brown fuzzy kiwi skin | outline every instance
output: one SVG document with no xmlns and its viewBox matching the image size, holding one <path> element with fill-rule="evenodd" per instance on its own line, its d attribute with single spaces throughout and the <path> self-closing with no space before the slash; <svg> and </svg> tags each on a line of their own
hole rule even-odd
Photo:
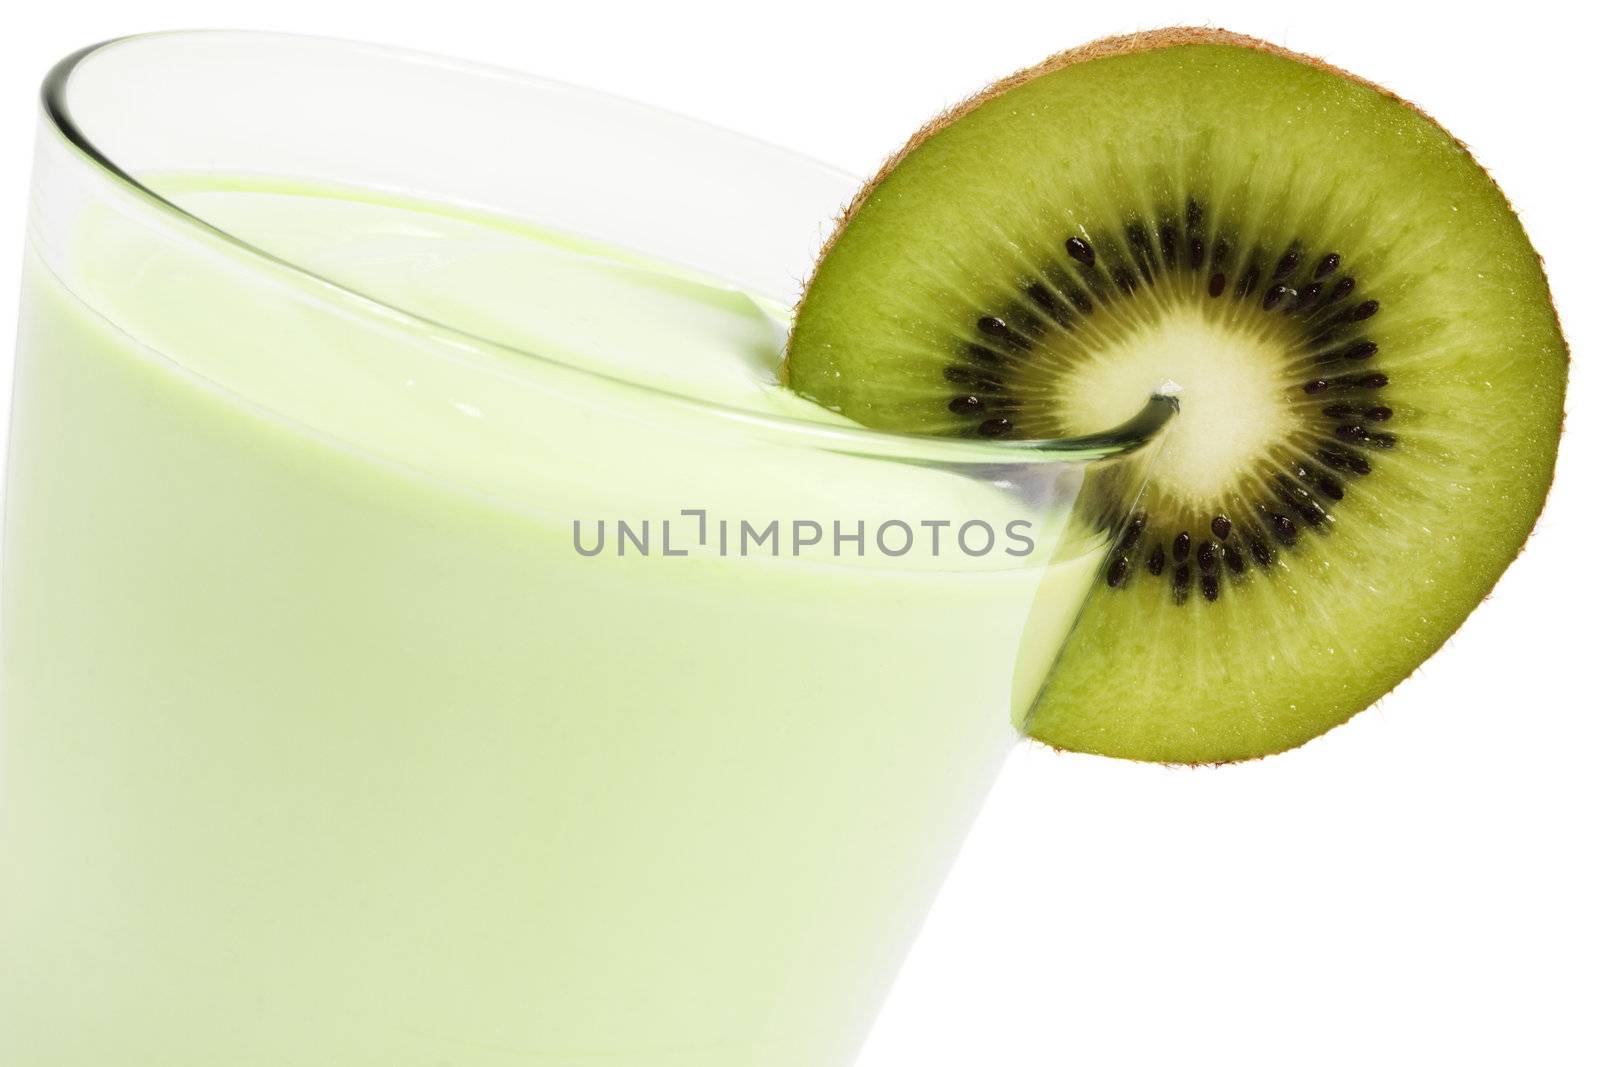
<svg viewBox="0 0 1600 1067">
<path fill-rule="evenodd" d="M 1441 131 L 1481 169 L 1520 227 L 1521 223 L 1511 202 L 1490 173 L 1472 156 L 1469 147 L 1418 106 L 1386 88 L 1325 61 L 1261 39 L 1219 28 L 1191 26 L 1179 26 L 1105 37 L 1055 54 L 1039 63 L 1002 78 L 966 100 L 947 109 L 925 124 L 864 183 L 837 218 L 835 227 L 823 245 L 794 312 L 798 322 L 817 271 L 863 204 L 872 196 L 881 182 L 921 145 L 985 103 L 1032 79 L 1081 63 L 1163 49 L 1197 45 L 1217 45 L 1252 49 L 1306 65 L 1354 82 L 1412 110 Z M 1566 361 L 1570 365 L 1571 355 L 1552 296 L 1551 308 Z M 1455 633 L 1446 633 L 1417 663 L 1427 662 Z M 1552 468 L 1551 480 L 1544 484 L 1537 517 L 1546 506 L 1555 476 Z M 1551 292 L 1543 258 L 1536 255 L 1547 293 Z M 1282 753 L 1269 752 L 1229 762 L 1248 762 Z M 780 380 L 788 382 L 788 359 L 780 367 Z M 1517 552 L 1519 556 L 1538 529 L 1536 524 Z M 1487 600 L 1499 582 L 1498 576 L 1482 599 Z M 1216 766 L 1222 763 L 1201 763 L 1182 766 Z M 1565 433 L 1565 411 L 1558 433 Z M 1029 738 L 1048 748 L 1049 743 Z"/>
</svg>

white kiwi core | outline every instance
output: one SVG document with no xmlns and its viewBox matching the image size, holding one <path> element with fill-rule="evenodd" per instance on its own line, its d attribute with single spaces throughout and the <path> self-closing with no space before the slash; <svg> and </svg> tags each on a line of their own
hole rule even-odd
<svg viewBox="0 0 1600 1067">
<path fill-rule="evenodd" d="M 1283 372 L 1294 340 L 1280 323 L 1260 315 L 1220 316 L 1204 306 L 1175 302 L 1089 351 L 1057 385 L 1054 401 L 1064 426 L 1075 428 L 1114 425 L 1140 410 L 1153 392 L 1176 385 L 1182 413 L 1169 431 L 1162 459 L 1153 477 L 1167 499 L 1197 503 L 1220 498 L 1288 436 L 1297 422 L 1294 409 L 1297 387 Z"/>
</svg>

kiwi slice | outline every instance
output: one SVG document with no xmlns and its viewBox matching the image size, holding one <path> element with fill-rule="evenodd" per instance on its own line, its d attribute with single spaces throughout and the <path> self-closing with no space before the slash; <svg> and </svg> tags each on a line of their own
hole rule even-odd
<svg viewBox="0 0 1600 1067">
<path fill-rule="evenodd" d="M 1181 409 L 1131 525 L 1117 532 L 1102 582 L 1024 727 L 1033 737 L 1060 748 L 1176 763 L 1252 759 L 1301 744 L 1370 705 L 1436 650 L 1483 598 L 1526 539 L 1549 488 L 1560 427 L 1568 358 L 1539 259 L 1499 189 L 1459 143 L 1426 115 L 1386 91 L 1316 60 L 1222 30 L 1170 29 L 1099 41 L 1007 78 L 923 128 L 854 199 L 825 250 L 798 310 L 786 356 L 787 382 L 800 393 L 867 425 L 903 431 L 995 438 L 1041 438 L 1092 432 L 1131 417 L 1164 381 L 1181 386 Z"/>
</svg>

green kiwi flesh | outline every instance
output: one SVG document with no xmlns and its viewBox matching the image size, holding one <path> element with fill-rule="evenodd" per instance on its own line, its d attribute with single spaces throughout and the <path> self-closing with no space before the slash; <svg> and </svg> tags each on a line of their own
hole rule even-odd
<svg viewBox="0 0 1600 1067">
<path fill-rule="evenodd" d="M 1256 757 L 1300 745 L 1372 704 L 1436 650 L 1483 598 L 1525 541 L 1548 492 L 1560 429 L 1568 359 L 1539 259 L 1500 190 L 1457 141 L 1409 103 L 1320 62 L 1223 31 L 1174 29 L 1097 42 L 1009 78 L 923 129 L 854 200 L 824 253 L 797 312 L 784 369 L 791 388 L 862 423 L 901 432 L 1035 439 L 1094 432 L 1129 418 L 1164 381 L 1179 385 L 1182 405 L 1131 526 L 1116 531 L 1104 577 L 1024 727 L 1033 738 L 1063 749 L 1166 762 L 1220 762 Z"/>
</svg>

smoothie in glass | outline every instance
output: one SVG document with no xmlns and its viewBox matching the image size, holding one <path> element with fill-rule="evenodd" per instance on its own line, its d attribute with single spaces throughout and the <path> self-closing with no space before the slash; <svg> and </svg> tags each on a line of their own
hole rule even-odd
<svg viewBox="0 0 1600 1067">
<path fill-rule="evenodd" d="M 75 113 L 71 67 L 57 74 L 40 148 L 17 363 L 0 612 L 0 1061 L 11 1067 L 410 1067 L 604 1063 L 613 1067 L 817 1066 L 848 1063 L 1103 560 L 1108 528 L 1078 507 L 1085 477 L 1142 460 L 1137 432 L 1044 449 L 896 439 L 863 431 L 786 393 L 776 379 L 789 295 L 718 275 L 693 241 L 593 239 L 510 203 L 501 212 L 421 178 L 403 190 L 307 148 L 203 171 L 156 137 L 142 168 L 95 144 L 93 115 L 124 113 L 89 93 Z M 467 104 L 504 91 L 514 108 L 587 108 L 571 91 L 349 46 L 235 34 L 133 38 L 79 58 L 246 86 L 226 107 L 268 107 L 262 71 L 295 64 L 305 85 L 365 63 L 372 78 L 433 79 Z"/>
</svg>

